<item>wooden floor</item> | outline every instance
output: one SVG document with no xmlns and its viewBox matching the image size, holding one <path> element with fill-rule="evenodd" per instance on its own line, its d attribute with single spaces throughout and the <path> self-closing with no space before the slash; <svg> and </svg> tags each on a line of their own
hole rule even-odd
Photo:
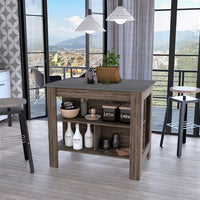
<svg viewBox="0 0 200 200">
<path fill-rule="evenodd" d="M 11 128 L 7 126 L 6 121 L 0 123 L 0 200 L 9 199 L 15 199 L 19 200 L 30 199 L 39 199 L 46 200 L 55 199 L 78 200 L 130 200 L 156 200 L 160 199 L 179 200 L 200 200 L 200 138 L 187 138 L 187 142 L 183 147 L 183 155 L 181 159 L 176 158 L 176 136 L 166 136 L 163 149 L 159 148 L 160 135 L 153 135 L 152 140 L 152 158 L 144 164 L 142 177 L 140 181 L 132 181 L 128 179 L 129 175 L 128 171 L 129 161 L 124 159 L 104 157 L 66 152 L 59 152 L 60 165 L 59 169 L 49 168 L 48 153 L 48 146 L 47 121 L 45 120 L 33 120 L 28 122 L 34 162 L 35 168 L 35 173 L 30 175 L 28 162 L 24 161 L 22 147 L 20 140 L 16 137 L 19 133 L 19 126 L 16 120 Z M 61 123 L 58 128 L 61 130 Z"/>
</svg>

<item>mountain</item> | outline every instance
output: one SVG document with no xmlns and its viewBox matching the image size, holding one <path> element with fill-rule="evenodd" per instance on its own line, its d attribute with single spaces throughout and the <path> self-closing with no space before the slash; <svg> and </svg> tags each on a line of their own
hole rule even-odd
<svg viewBox="0 0 200 200">
<path fill-rule="evenodd" d="M 191 31 L 177 31 L 176 38 L 176 50 L 180 50 L 182 47 L 186 46 L 190 46 L 196 44 L 198 40 L 198 35 Z M 71 50 L 78 49 L 84 49 L 85 47 L 85 37 L 84 35 L 73 39 L 71 39 L 60 42 L 56 45 L 50 47 L 51 51 L 62 50 L 63 48 L 68 49 L 73 49 Z M 167 51 L 169 48 L 169 35 L 170 35 L 169 31 L 159 31 L 154 33 L 154 51 Z M 100 34 L 96 34 L 95 37 L 91 36 L 90 39 L 90 48 L 95 48 L 102 49 L 102 40 L 100 36 L 102 36 Z"/>
<path fill-rule="evenodd" d="M 182 47 L 186 46 L 190 46 L 196 44 L 198 40 L 198 35 L 191 31 L 177 31 L 176 36 L 176 50 L 180 50 Z M 169 35 L 170 35 L 169 31 L 159 31 L 154 33 L 154 51 L 167 51 L 169 48 Z"/>
<path fill-rule="evenodd" d="M 85 49 L 85 37 L 84 35 L 73 39 L 71 39 L 60 42 L 54 46 L 52 46 L 50 47 L 55 49 L 58 48 L 60 49 L 61 48 L 70 49 L 74 50 L 72 49 Z M 96 33 L 94 38 L 94 36 L 91 36 L 90 39 L 90 48 L 93 48 L 102 49 L 102 42 L 101 33 Z"/>
<path fill-rule="evenodd" d="M 81 36 L 73 39 L 66 40 L 61 42 L 54 46 L 59 47 L 60 47 L 68 49 L 81 49 L 85 48 L 85 36 Z"/>
</svg>

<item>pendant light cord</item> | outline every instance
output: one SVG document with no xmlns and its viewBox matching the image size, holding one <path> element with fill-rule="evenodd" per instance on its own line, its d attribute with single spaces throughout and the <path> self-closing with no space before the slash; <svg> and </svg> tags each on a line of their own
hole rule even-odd
<svg viewBox="0 0 200 200">
<path fill-rule="evenodd" d="M 93 10 L 89 9 L 88 8 L 87 15 L 92 15 L 92 11 Z"/>
<path fill-rule="evenodd" d="M 118 0 L 118 6 L 123 6 L 123 0 Z"/>
</svg>

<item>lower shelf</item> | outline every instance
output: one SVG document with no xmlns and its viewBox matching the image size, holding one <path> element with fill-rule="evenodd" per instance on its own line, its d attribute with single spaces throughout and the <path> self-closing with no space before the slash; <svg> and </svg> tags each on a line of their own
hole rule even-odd
<svg viewBox="0 0 200 200">
<path fill-rule="evenodd" d="M 93 148 L 84 148 L 80 150 L 75 150 L 71 147 L 67 147 L 64 145 L 64 141 L 62 140 L 61 139 L 58 143 L 58 150 L 61 151 L 66 151 L 78 153 L 83 153 L 97 155 L 104 156 L 117 157 L 115 158 L 129 159 L 129 156 L 119 156 L 116 152 L 115 150 L 107 151 L 102 150 L 100 149 L 96 151 L 95 152 Z"/>
</svg>

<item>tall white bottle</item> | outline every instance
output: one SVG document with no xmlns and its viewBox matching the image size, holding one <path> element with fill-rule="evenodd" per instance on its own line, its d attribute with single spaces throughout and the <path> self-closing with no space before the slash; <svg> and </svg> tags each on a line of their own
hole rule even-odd
<svg viewBox="0 0 200 200">
<path fill-rule="evenodd" d="M 74 134 L 71 128 L 71 122 L 68 122 L 68 127 L 66 132 L 65 133 L 65 146 L 70 147 L 74 146 L 73 145 L 73 136 Z"/>
<path fill-rule="evenodd" d="M 91 130 L 91 124 L 87 124 L 87 130 L 84 137 L 85 145 L 86 148 L 92 148 L 93 146 L 93 134 Z"/>
<path fill-rule="evenodd" d="M 83 139 L 79 129 L 79 124 L 76 124 L 76 129 L 75 133 L 73 137 L 73 149 L 77 150 L 81 150 L 83 147 Z"/>
</svg>

